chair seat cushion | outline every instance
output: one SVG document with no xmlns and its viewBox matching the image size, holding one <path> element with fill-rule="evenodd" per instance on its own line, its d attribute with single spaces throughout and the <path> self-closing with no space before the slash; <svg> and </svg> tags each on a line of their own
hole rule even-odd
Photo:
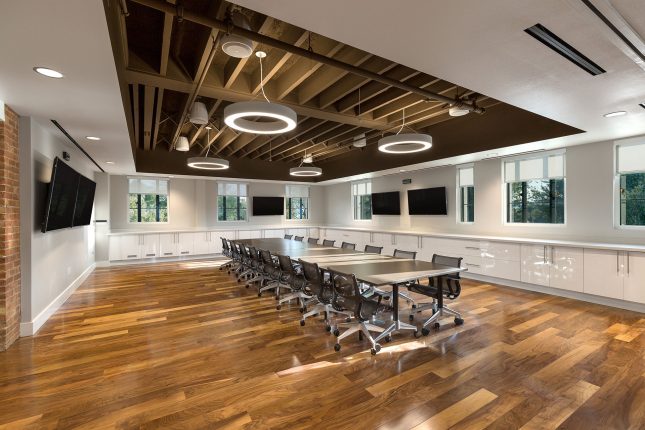
<svg viewBox="0 0 645 430">
<path fill-rule="evenodd" d="M 420 284 L 416 283 L 415 283 L 408 285 L 408 287 L 409 291 L 425 295 L 431 297 L 437 297 L 438 292 L 437 288 L 433 286 Z"/>
<path fill-rule="evenodd" d="M 367 299 L 363 299 L 361 306 L 361 317 L 368 320 L 372 316 L 378 313 L 391 312 L 394 310 L 391 306 L 380 303 L 376 301 Z"/>
</svg>

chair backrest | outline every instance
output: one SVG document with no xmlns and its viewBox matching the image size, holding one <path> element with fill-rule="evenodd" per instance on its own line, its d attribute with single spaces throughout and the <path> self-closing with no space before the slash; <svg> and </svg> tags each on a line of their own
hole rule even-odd
<svg viewBox="0 0 645 430">
<path fill-rule="evenodd" d="M 248 253 L 251 259 L 255 261 L 260 261 L 257 250 L 255 247 L 250 247 L 252 246 L 248 247 Z"/>
<path fill-rule="evenodd" d="M 284 237 L 284 239 L 292 239 L 293 236 L 290 234 L 285 234 Z"/>
<path fill-rule="evenodd" d="M 298 261 L 302 268 L 302 273 L 304 278 L 307 282 L 309 287 L 316 295 L 320 295 L 322 291 L 323 276 L 319 267 L 316 263 L 312 263 L 304 261 L 300 259 Z"/>
<path fill-rule="evenodd" d="M 360 308 L 362 296 L 356 279 L 353 274 L 347 274 L 332 272 L 331 275 L 334 291 L 334 304 L 341 308 L 347 309 L 354 312 L 355 316 L 360 317 Z"/>
<path fill-rule="evenodd" d="M 317 238 L 310 238 L 312 237 L 308 238 L 307 242 L 310 244 L 317 244 L 319 239 Z"/>
<path fill-rule="evenodd" d="M 276 254 L 278 259 L 280 268 L 283 273 L 291 274 L 295 272 L 291 258 L 288 256 L 277 254 Z"/>
<path fill-rule="evenodd" d="M 323 245 L 332 247 L 334 246 L 335 240 L 331 240 L 325 239 L 323 241 Z"/>
<path fill-rule="evenodd" d="M 455 299 L 459 296 L 461 291 L 460 280 L 460 273 L 458 272 L 453 274 L 444 276 L 440 278 L 444 280 L 444 287 L 443 294 L 450 299 Z M 453 257 L 434 254 L 431 261 L 434 263 L 457 268 L 461 267 L 462 257 Z M 434 278 L 430 278 L 429 281 L 430 285 L 434 285 Z"/>
<path fill-rule="evenodd" d="M 417 252 L 415 251 L 407 251 L 396 249 L 395 250 L 393 254 L 395 258 L 416 259 L 416 256 Z"/>
<path fill-rule="evenodd" d="M 242 244 L 239 244 L 240 251 L 243 256 L 246 257 L 250 257 L 250 254 L 249 254 L 246 246 Z"/>
<path fill-rule="evenodd" d="M 383 247 L 379 247 L 370 245 L 366 245 L 365 248 L 364 252 L 369 253 L 377 254 L 381 254 Z"/>
<path fill-rule="evenodd" d="M 222 237 L 221 236 L 222 246 L 223 250 L 230 250 L 230 248 L 226 238 Z"/>
<path fill-rule="evenodd" d="M 354 243 L 345 242 L 343 241 L 340 247 L 344 249 L 355 250 L 356 246 L 356 244 Z"/>
<path fill-rule="evenodd" d="M 240 255 L 240 249 L 237 243 L 230 241 L 229 242 L 229 243 L 233 257 L 239 257 Z"/>
<path fill-rule="evenodd" d="M 304 237 L 305 236 L 295 236 L 294 239 L 296 241 L 303 241 Z"/>
<path fill-rule="evenodd" d="M 260 250 L 260 255 L 263 263 L 271 265 L 275 264 L 273 262 L 272 256 L 268 250 Z"/>
</svg>

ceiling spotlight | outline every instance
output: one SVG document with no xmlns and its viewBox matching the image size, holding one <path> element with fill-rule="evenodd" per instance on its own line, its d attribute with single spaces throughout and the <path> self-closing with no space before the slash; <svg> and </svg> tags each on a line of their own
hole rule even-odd
<svg viewBox="0 0 645 430">
<path fill-rule="evenodd" d="M 607 118 L 619 116 L 625 115 L 628 113 L 625 111 L 615 111 L 617 112 L 613 112 L 602 115 Z"/>
<path fill-rule="evenodd" d="M 63 78 L 63 74 L 55 70 L 49 68 L 43 67 L 34 67 L 33 70 L 38 73 L 44 76 L 52 78 L 56 78 L 58 79 Z"/>
<path fill-rule="evenodd" d="M 200 102 L 194 102 L 192 106 L 191 111 L 189 117 L 189 121 L 194 124 L 200 125 L 204 125 L 208 123 L 209 116 L 206 107 L 204 103 Z"/>
<path fill-rule="evenodd" d="M 106 161 L 105 164 L 111 165 L 116 164 L 112 161 Z"/>
<path fill-rule="evenodd" d="M 432 137 L 426 134 L 412 133 L 404 133 L 402 134 L 392 135 L 379 139 L 378 146 L 379 151 L 389 153 L 398 154 L 413 153 L 426 150 L 432 147 Z"/>
<path fill-rule="evenodd" d="M 187 159 L 187 165 L 192 168 L 207 170 L 223 170 L 229 168 L 229 161 L 219 158 L 209 157 L 192 157 Z"/>
<path fill-rule="evenodd" d="M 239 58 L 245 58 L 250 56 L 253 51 L 253 42 L 248 38 L 233 34 L 225 34 L 220 38 L 222 49 L 225 53 L 232 57 Z M 245 16 L 242 13 L 236 12 L 231 13 L 231 20 L 233 25 L 247 30 L 251 30 L 249 23 Z"/>
<path fill-rule="evenodd" d="M 322 169 L 318 167 L 308 166 L 300 166 L 298 167 L 290 168 L 290 175 L 293 176 L 307 177 L 314 176 L 318 176 L 322 175 Z"/>
<path fill-rule="evenodd" d="M 297 121 L 297 113 L 290 108 L 279 104 L 264 102 L 249 101 L 234 103 L 226 106 L 224 110 L 224 120 L 227 125 L 232 128 L 239 131 L 258 134 L 277 134 L 287 132 L 295 128 Z M 246 118 L 255 118 L 257 117 L 261 119 L 257 121 Z"/>
<path fill-rule="evenodd" d="M 353 138 L 353 142 L 352 144 L 354 147 L 361 148 L 365 147 L 367 143 L 365 133 L 363 133 L 358 135 Z"/>
<path fill-rule="evenodd" d="M 188 139 L 186 136 L 180 136 L 178 140 L 175 148 L 176 150 L 181 152 L 185 152 L 189 151 L 190 147 Z"/>
<path fill-rule="evenodd" d="M 455 117 L 467 115 L 471 111 L 465 107 L 463 107 L 455 105 L 449 108 L 449 115 Z"/>
<path fill-rule="evenodd" d="M 307 163 L 309 164 L 313 162 L 313 156 L 310 155 L 308 156 L 303 157 L 302 161 L 303 163 Z"/>
<path fill-rule="evenodd" d="M 86 139 L 94 141 L 98 141 L 102 139 L 100 137 L 92 136 L 86 136 Z"/>
</svg>

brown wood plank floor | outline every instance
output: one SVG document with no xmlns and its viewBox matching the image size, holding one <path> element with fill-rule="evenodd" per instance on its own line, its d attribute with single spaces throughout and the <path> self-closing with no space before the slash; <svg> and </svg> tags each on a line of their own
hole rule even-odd
<svg viewBox="0 0 645 430">
<path fill-rule="evenodd" d="M 98 429 L 102 428 L 359 429 L 457 428 L 462 429 L 630 429 L 645 428 L 645 315 L 521 290 L 465 281 L 463 295 L 453 306 L 463 312 L 466 324 L 456 328 L 449 319 L 427 337 L 415 339 L 408 333 L 398 335 L 376 356 L 370 356 L 367 343 L 348 338 L 339 354 L 333 351 L 334 339 L 315 318 L 300 328 L 296 306 L 276 311 L 273 297 L 257 298 L 254 288 L 247 290 L 210 261 L 200 261 L 97 269 L 34 338 L 22 338 L 0 357 L 0 428 Z"/>
</svg>

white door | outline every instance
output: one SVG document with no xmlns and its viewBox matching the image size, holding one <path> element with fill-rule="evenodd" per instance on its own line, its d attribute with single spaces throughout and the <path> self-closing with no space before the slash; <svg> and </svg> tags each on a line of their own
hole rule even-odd
<svg viewBox="0 0 645 430">
<path fill-rule="evenodd" d="M 591 249 L 584 249 L 584 283 L 583 290 L 585 293 L 618 299 L 624 299 L 621 253 L 615 251 Z"/>
<path fill-rule="evenodd" d="M 210 245 L 211 237 L 211 232 L 197 232 L 193 234 L 194 246 L 194 254 L 199 255 L 208 254 Z"/>
<path fill-rule="evenodd" d="M 141 258 L 154 258 L 158 256 L 159 242 L 159 234 L 142 234 L 141 237 Z"/>
<path fill-rule="evenodd" d="M 645 253 L 637 252 L 629 252 L 625 254 L 626 271 L 624 269 L 624 299 L 627 300 L 640 303 L 645 303 Z"/>
<path fill-rule="evenodd" d="M 169 257 L 177 255 L 176 233 L 163 233 L 158 235 L 159 237 L 159 255 L 162 257 Z"/>
<path fill-rule="evenodd" d="M 538 285 L 549 286 L 550 282 L 550 268 L 546 246 L 540 245 L 522 244 L 521 251 L 521 281 L 524 282 Z"/>
<path fill-rule="evenodd" d="M 550 275 L 550 287 L 574 291 L 582 292 L 584 287 L 584 251 L 580 248 L 558 247 L 549 247 Z"/>
<path fill-rule="evenodd" d="M 141 254 L 141 236 L 137 234 L 132 235 L 122 235 L 119 240 L 120 246 L 121 259 L 124 260 L 139 259 Z"/>
<path fill-rule="evenodd" d="M 179 256 L 186 255 L 194 255 L 194 237 L 195 233 L 189 233 L 185 232 L 183 233 L 177 233 L 177 251 Z M 201 234 L 200 232 L 196 234 Z"/>
</svg>

